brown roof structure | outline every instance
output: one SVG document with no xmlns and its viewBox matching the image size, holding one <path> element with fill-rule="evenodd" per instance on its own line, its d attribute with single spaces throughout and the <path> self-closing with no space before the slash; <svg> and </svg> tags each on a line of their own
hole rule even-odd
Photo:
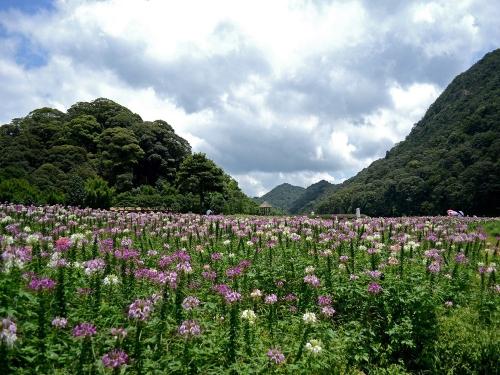
<svg viewBox="0 0 500 375">
<path fill-rule="evenodd" d="M 273 206 L 266 201 L 265 201 L 258 207 L 263 208 L 272 208 Z"/>
</svg>

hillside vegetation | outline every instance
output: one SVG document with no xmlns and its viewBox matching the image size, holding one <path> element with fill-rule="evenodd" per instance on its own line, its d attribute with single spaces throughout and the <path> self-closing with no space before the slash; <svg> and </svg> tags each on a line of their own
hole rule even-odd
<svg viewBox="0 0 500 375">
<path fill-rule="evenodd" d="M 173 128 L 165 121 L 143 121 L 141 117 L 128 109 L 108 99 L 101 98 L 91 102 L 79 102 L 70 107 L 66 113 L 50 108 L 35 109 L 25 117 L 16 119 L 0 127 L 0 201 L 19 203 L 59 203 L 91 207 L 132 206 L 167 208 L 179 211 L 192 211 L 199 212 L 209 208 L 217 212 L 232 213 L 242 212 L 253 213 L 256 205 L 242 193 L 236 181 L 226 174 L 203 154 L 192 154 L 189 143 L 175 133 Z"/>
<path fill-rule="evenodd" d="M 290 208 L 295 202 L 302 194 L 305 190 L 303 187 L 295 186 L 288 183 L 284 183 L 277 186 L 267 193 L 259 198 L 256 198 L 256 202 L 261 203 L 265 201 L 269 203 L 274 207 L 283 210 L 284 212 L 288 212 Z"/>
<path fill-rule="evenodd" d="M 406 139 L 388 152 L 384 158 L 376 161 L 352 178 L 339 185 L 335 191 L 322 197 L 315 205 L 316 211 L 323 213 L 353 213 L 358 206 L 363 213 L 374 216 L 425 215 L 443 214 L 450 208 L 462 210 L 467 214 L 497 216 L 500 211 L 500 49 L 490 53 L 464 73 L 457 76 L 429 109 L 421 121 L 416 124 Z"/>
</svg>

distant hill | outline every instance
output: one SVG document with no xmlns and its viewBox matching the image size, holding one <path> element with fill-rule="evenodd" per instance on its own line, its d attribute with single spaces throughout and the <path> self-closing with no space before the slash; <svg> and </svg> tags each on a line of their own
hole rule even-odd
<svg viewBox="0 0 500 375">
<path fill-rule="evenodd" d="M 261 203 L 266 201 L 272 205 L 273 207 L 282 209 L 284 212 L 288 212 L 289 209 L 305 190 L 305 188 L 297 186 L 292 185 L 288 183 L 284 183 L 277 186 L 270 191 L 264 195 L 260 197 L 255 199 L 257 203 Z"/>
<path fill-rule="evenodd" d="M 316 200 L 326 194 L 335 190 L 335 185 L 332 184 L 324 180 L 323 180 L 311 185 L 305 189 L 301 195 L 297 198 L 289 208 L 289 212 L 293 214 L 306 213 L 314 210 L 314 205 L 317 203 Z"/>
<path fill-rule="evenodd" d="M 468 70 L 456 77 L 427 111 L 425 115 L 414 127 L 405 140 L 388 151 L 385 157 L 376 161 L 323 197 L 315 205 L 315 211 L 322 213 L 353 213 L 356 207 L 361 207 L 361 212 L 373 216 L 428 215 L 444 214 L 448 208 L 463 210 L 467 214 L 499 216 L 500 210 L 500 48 L 486 55 Z"/>
</svg>

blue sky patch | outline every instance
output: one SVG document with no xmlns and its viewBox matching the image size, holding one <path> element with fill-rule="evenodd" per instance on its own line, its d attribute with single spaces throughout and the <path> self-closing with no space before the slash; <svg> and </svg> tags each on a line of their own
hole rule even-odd
<svg viewBox="0 0 500 375">
<path fill-rule="evenodd" d="M 34 13 L 41 10 L 46 9 L 51 10 L 54 6 L 54 0 L 0 0 L 0 11 L 11 10 L 16 9 L 25 13 Z"/>
</svg>

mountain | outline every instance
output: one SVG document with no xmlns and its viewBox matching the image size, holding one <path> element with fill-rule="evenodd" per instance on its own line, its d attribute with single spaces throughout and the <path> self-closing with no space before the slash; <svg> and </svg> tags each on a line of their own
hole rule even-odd
<svg viewBox="0 0 500 375">
<path fill-rule="evenodd" d="M 287 212 L 291 206 L 300 196 L 305 190 L 303 187 L 295 186 L 288 183 L 284 183 L 277 186 L 270 191 L 264 195 L 255 200 L 259 203 L 266 201 L 272 205 L 273 207 L 282 209 L 283 211 Z"/>
<path fill-rule="evenodd" d="M 226 174 L 203 154 L 192 154 L 190 144 L 176 133 L 171 125 L 162 120 L 146 121 L 125 107 L 106 98 L 100 98 L 90 102 L 78 102 L 64 112 L 51 108 L 36 109 L 23 118 L 12 119 L 11 123 L 0 127 L 0 202 L 7 201 L 18 203 L 57 203 L 103 207 L 111 205 L 169 208 L 178 211 L 203 211 L 209 208 L 216 212 L 232 213 L 243 212 L 248 213 L 255 212 L 257 206 L 241 192 L 236 181 Z"/>
<path fill-rule="evenodd" d="M 336 185 L 331 184 L 325 180 L 320 181 L 311 185 L 305 189 L 302 193 L 290 206 L 288 211 L 293 214 L 304 213 L 310 212 L 314 210 L 314 205 L 317 199 L 326 194 L 334 190 Z"/>
<path fill-rule="evenodd" d="M 314 205 L 317 212 L 326 213 L 353 213 L 358 206 L 362 213 L 374 216 L 424 215 L 444 215 L 449 208 L 463 211 L 467 214 L 499 216 L 500 210 L 500 48 L 487 54 L 467 71 L 457 76 L 426 112 L 423 118 L 415 125 L 406 139 L 387 152 L 385 157 L 374 162 L 355 176 L 344 182 Z"/>
</svg>

